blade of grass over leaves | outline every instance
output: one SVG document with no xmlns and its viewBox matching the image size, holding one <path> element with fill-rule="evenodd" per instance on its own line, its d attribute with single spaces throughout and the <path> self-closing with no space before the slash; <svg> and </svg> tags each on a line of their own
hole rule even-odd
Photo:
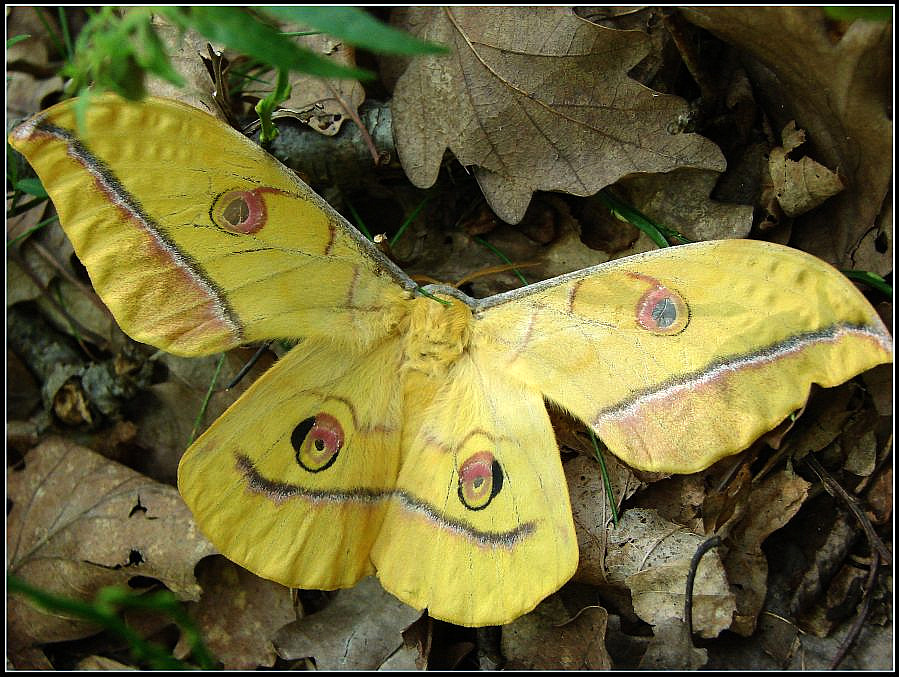
<svg viewBox="0 0 899 677">
<path fill-rule="evenodd" d="M 370 232 L 367 228 L 361 216 L 352 204 L 347 203 L 348 208 L 353 218 L 353 224 L 367 239 L 372 240 L 373 238 Z"/>
<path fill-rule="evenodd" d="M 6 176 L 8 184 L 12 187 L 12 195 L 7 194 L 8 201 L 7 218 L 17 216 L 48 200 L 48 196 L 40 180 L 35 177 L 25 176 L 20 176 L 22 158 L 7 142 L 7 159 Z M 24 195 L 29 195 L 36 198 L 20 205 L 20 198 Z M 26 235 L 37 229 L 40 225 L 25 234 Z"/>
<path fill-rule="evenodd" d="M 441 45 L 420 40 L 379 21 L 362 8 L 350 7 L 308 6 L 304 7 L 262 7 L 264 12 L 279 19 L 299 23 L 373 52 L 411 55 L 448 53 L 449 50 Z"/>
<path fill-rule="evenodd" d="M 187 442 L 188 447 L 193 442 L 196 436 L 207 408 L 225 360 L 225 355 L 223 352 L 219 358 L 216 367 L 200 409 L 194 423 L 189 440 Z"/>
<path fill-rule="evenodd" d="M 149 8 L 132 8 L 120 15 L 118 8 L 107 6 L 92 14 L 80 33 L 72 56 L 60 71 L 61 76 L 71 78 L 66 90 L 71 94 L 82 94 L 90 87 L 95 91 L 112 91 L 130 100 L 140 100 L 145 94 L 145 73 L 151 73 L 179 87 L 184 86 L 184 79 L 172 66 L 165 48 L 152 23 L 153 10 Z"/>
<path fill-rule="evenodd" d="M 887 283 L 884 278 L 874 273 L 866 271 L 842 270 L 841 272 L 850 279 L 861 282 L 879 291 L 890 298 L 892 298 L 893 292 L 892 286 Z"/>
<path fill-rule="evenodd" d="M 289 72 L 284 69 L 278 69 L 277 82 L 275 88 L 264 98 L 259 101 L 255 107 L 261 123 L 260 142 L 263 145 L 271 143 L 278 135 L 278 130 L 272 122 L 272 113 L 278 105 L 290 97 L 291 87 L 289 80 Z"/>
<path fill-rule="evenodd" d="M 45 202 L 47 198 L 37 198 L 21 205 L 17 204 L 7 211 L 7 218 L 11 218 L 19 215 Z"/>
<path fill-rule="evenodd" d="M 172 656 L 160 646 L 147 641 L 127 625 L 120 617 L 121 611 L 128 608 L 147 609 L 169 614 L 184 631 L 191 645 L 194 657 L 203 669 L 215 669 L 215 663 L 205 647 L 195 626 L 172 594 L 166 591 L 143 596 L 139 596 L 130 591 L 113 586 L 99 591 L 93 602 L 89 603 L 52 594 L 28 584 L 15 576 L 7 575 L 8 592 L 23 595 L 36 605 L 50 612 L 71 616 L 95 623 L 125 641 L 129 647 L 135 660 L 145 662 L 154 669 L 186 669 L 191 667 Z"/>
<path fill-rule="evenodd" d="M 679 240 L 682 244 L 691 241 L 678 233 L 654 222 L 619 198 L 606 188 L 596 194 L 613 214 L 638 228 L 648 235 L 656 245 L 663 248 L 670 246 L 668 238 Z"/>
<path fill-rule="evenodd" d="M 500 258 L 505 263 L 511 266 L 515 266 L 512 262 L 505 254 L 483 239 L 477 236 L 476 235 L 473 239 L 480 244 L 488 249 Z M 513 267 L 513 271 L 525 287 L 529 283 L 521 271 Z"/>
<path fill-rule="evenodd" d="M 606 494 L 610 507 L 614 526 L 618 527 L 618 517 L 616 505 L 616 500 L 605 463 L 604 458 L 599 448 L 598 442 L 592 429 L 588 429 L 596 457 L 600 465 L 601 474 L 603 479 Z"/>
<path fill-rule="evenodd" d="M 63 39 L 66 47 L 66 53 L 70 59 L 73 57 L 74 51 L 74 47 L 69 29 L 67 17 L 66 16 L 64 7 L 58 7 L 58 17 Z"/>
<path fill-rule="evenodd" d="M 433 300 L 438 302 L 447 307 L 451 306 L 453 304 L 451 302 L 440 298 L 432 294 L 420 286 L 416 288 L 417 292 L 426 297 Z"/>
<path fill-rule="evenodd" d="M 31 37 L 31 34 L 20 34 L 7 39 L 6 44 L 7 49 L 18 43 Z"/>
<path fill-rule="evenodd" d="M 184 28 L 192 27 L 208 39 L 226 44 L 239 52 L 266 62 L 280 69 L 298 71 L 321 77 L 352 79 L 372 79 L 374 74 L 366 70 L 341 66 L 309 50 L 302 48 L 274 28 L 255 18 L 245 8 L 204 6 L 185 8 L 170 7 L 161 9 L 172 21 Z"/>
<path fill-rule="evenodd" d="M 891 20 L 893 15 L 893 8 L 888 5 L 884 6 L 871 6 L 867 7 L 855 6 L 835 6 L 825 7 L 824 11 L 830 18 L 838 20 L 851 21 L 857 19 L 886 22 Z"/>
<path fill-rule="evenodd" d="M 48 199 L 48 195 L 41 182 L 38 178 L 31 176 L 20 176 L 20 170 L 24 167 L 22 157 L 7 143 L 6 148 L 7 156 L 6 178 L 13 191 L 11 208 L 7 211 L 9 217 L 16 208 L 18 199 L 23 193 L 38 198 L 35 204 Z"/>
<path fill-rule="evenodd" d="M 61 38 L 48 20 L 47 9 L 41 8 L 36 8 L 38 18 L 45 30 L 45 34 L 54 45 L 58 53 L 65 54 L 67 59 L 71 60 L 72 56 L 71 50 L 67 51 L 63 43 Z"/>
<path fill-rule="evenodd" d="M 43 220 L 11 240 L 7 242 L 7 249 L 16 245 L 16 244 L 25 239 L 35 232 L 58 220 L 58 216 L 54 215 Z"/>
<path fill-rule="evenodd" d="M 428 197 L 425 197 L 417 207 L 407 217 L 394 235 L 389 241 L 389 245 L 392 247 L 396 245 L 405 231 L 411 223 L 418 215 L 428 201 Z"/>
<path fill-rule="evenodd" d="M 15 182 L 14 189 L 38 198 L 45 199 L 49 197 L 39 179 L 32 177 L 20 179 Z"/>
</svg>

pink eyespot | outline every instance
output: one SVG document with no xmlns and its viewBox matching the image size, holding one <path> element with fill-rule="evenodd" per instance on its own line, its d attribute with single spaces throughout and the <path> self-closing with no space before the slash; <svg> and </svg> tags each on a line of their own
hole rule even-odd
<svg viewBox="0 0 899 677">
<path fill-rule="evenodd" d="M 486 507 L 501 490 L 503 481 L 503 473 L 500 465 L 495 459 L 492 453 L 483 451 L 475 454 L 467 459 L 458 470 L 459 475 L 458 496 L 465 507 L 471 510 L 480 510 Z"/>
<path fill-rule="evenodd" d="M 262 193 L 270 190 L 258 188 L 250 191 L 242 190 L 231 190 L 220 194 L 214 201 L 210 209 L 209 215 L 214 224 L 227 231 L 237 234 L 252 234 L 258 232 L 265 224 L 267 215 Z"/>
<path fill-rule="evenodd" d="M 336 461 L 338 454 L 344 443 L 344 433 L 341 425 L 333 416 L 319 412 L 316 416 L 308 418 L 300 422 L 294 429 L 291 436 L 291 443 L 294 449 L 297 463 L 306 470 L 312 472 L 319 472 L 329 467 Z"/>
<path fill-rule="evenodd" d="M 639 300 L 636 307 L 636 319 L 639 326 L 656 334 L 665 335 L 674 335 L 683 331 L 689 322 L 690 317 L 689 308 L 685 300 L 677 292 L 662 285 L 651 278 L 643 276 L 637 276 L 641 279 L 645 279 L 655 284 Z"/>
</svg>

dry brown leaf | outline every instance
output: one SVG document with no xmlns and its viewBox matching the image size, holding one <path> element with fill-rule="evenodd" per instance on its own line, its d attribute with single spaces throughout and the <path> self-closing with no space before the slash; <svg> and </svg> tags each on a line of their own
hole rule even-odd
<svg viewBox="0 0 899 677">
<path fill-rule="evenodd" d="M 72 317 L 77 318 L 80 328 L 88 330 L 106 342 L 103 347 L 113 352 L 120 350 L 131 339 L 127 339 L 116 323 L 110 311 L 101 303 L 93 290 L 89 287 L 78 285 L 63 277 L 59 277 L 52 288 L 52 303 L 49 295 L 43 294 L 36 300 L 42 314 L 59 330 L 68 334 L 78 334 L 78 331 L 74 331 L 71 323 L 59 310 L 60 305 Z"/>
<path fill-rule="evenodd" d="M 826 595 L 808 612 L 801 616 L 799 623 L 803 630 L 818 637 L 827 637 L 835 630 L 838 625 L 857 613 L 868 574 L 868 571 L 854 565 L 846 564 L 840 570 L 827 587 Z"/>
<path fill-rule="evenodd" d="M 110 461 L 89 450 L 56 437 L 31 450 L 25 457 L 25 469 L 8 471 L 8 499 L 13 503 L 7 522 L 8 572 L 45 591 L 80 600 L 90 600 L 102 586 L 125 583 L 137 576 L 159 579 L 182 600 L 197 600 L 201 592 L 192 572 L 197 561 L 215 551 L 212 545 L 198 532 L 189 512 L 174 487 L 159 484 L 126 467 Z M 16 594 L 7 600 L 9 642 L 14 645 L 75 639 L 95 633 L 97 628 L 82 620 L 40 611 Z"/>
<path fill-rule="evenodd" d="M 710 491 L 706 496 L 702 504 L 702 521 L 703 531 L 708 534 L 715 534 L 723 538 L 737 522 L 741 520 L 748 506 L 752 488 L 752 475 L 749 463 L 742 463 L 723 485 L 718 487 L 716 491 Z"/>
<path fill-rule="evenodd" d="M 15 257 L 8 257 L 9 261 L 16 260 L 17 273 L 27 277 L 26 290 L 22 291 L 15 286 L 8 289 L 10 293 L 7 302 L 7 307 L 20 300 L 28 300 L 39 297 L 43 292 L 41 285 L 46 286 L 60 273 L 57 264 L 61 265 L 73 255 L 73 247 L 56 220 L 36 232 L 18 244 L 20 261 Z M 44 209 L 33 209 L 21 215 L 22 222 L 18 217 L 7 221 L 7 239 L 23 233 L 30 227 L 29 222 L 42 220 L 47 213 Z M 8 284 L 18 284 L 11 272 L 8 272 Z M 26 266 L 31 275 L 25 275 Z M 39 246 L 32 246 L 35 241 Z M 35 288 L 37 293 L 30 293 Z"/>
<path fill-rule="evenodd" d="M 53 670 L 54 666 L 50 662 L 43 650 L 37 647 L 26 646 L 17 648 L 13 647 L 7 647 L 7 662 L 6 664 L 7 672 L 14 670 Z"/>
<path fill-rule="evenodd" d="M 92 655 L 83 659 L 78 662 L 75 669 L 82 671 L 115 671 L 136 670 L 138 669 L 107 657 L 96 655 Z"/>
<path fill-rule="evenodd" d="M 884 364 L 866 372 L 862 375 L 862 379 L 871 396 L 876 410 L 879 415 L 890 418 L 893 414 L 894 391 L 893 382 L 893 364 Z"/>
<path fill-rule="evenodd" d="M 434 184 L 447 146 L 464 166 L 470 165 L 492 209 L 509 224 L 521 221 L 534 190 L 561 191 L 581 196 L 590 195 L 626 175 L 639 172 L 663 172 L 686 166 L 722 171 L 724 157 L 713 143 L 695 134 L 674 133 L 673 122 L 687 108 L 681 99 L 651 91 L 628 77 L 627 72 L 646 55 L 649 39 L 640 31 L 619 31 L 598 26 L 576 17 L 571 9 L 559 7 L 411 7 L 393 11 L 393 24 L 421 38 L 449 45 L 450 56 L 422 56 L 410 61 L 396 84 L 392 105 L 397 150 L 405 171 L 414 185 L 426 188 Z"/>
<path fill-rule="evenodd" d="M 790 152 L 804 141 L 804 132 L 795 128 L 795 124 L 792 120 L 782 131 L 783 146 L 772 148 L 770 152 L 769 167 L 774 195 L 786 215 L 793 217 L 811 210 L 846 187 L 838 175 L 806 155 L 797 160 L 787 157 Z"/>
<path fill-rule="evenodd" d="M 18 6 L 8 8 L 7 13 L 6 35 L 10 38 L 20 35 L 31 36 L 7 48 L 6 56 L 7 70 L 6 93 L 6 111 L 8 120 L 22 119 L 45 107 L 49 95 L 63 92 L 63 79 L 55 74 L 59 66 L 50 62 L 49 53 L 52 47 L 47 28 L 48 23 L 57 35 L 61 34 L 54 14 L 43 8 Z"/>
<path fill-rule="evenodd" d="M 546 279 L 609 261 L 613 259 L 653 250 L 657 247 L 645 233 L 641 232 L 637 238 L 626 248 L 611 255 L 603 251 L 598 251 L 584 244 L 579 235 L 574 232 L 565 232 L 554 242 L 542 252 L 540 266 L 534 270 L 542 279 Z M 622 228 L 627 227 L 622 222 Z"/>
<path fill-rule="evenodd" d="M 420 616 L 421 612 L 411 608 L 384 590 L 374 577 L 367 577 L 353 588 L 339 591 L 330 606 L 284 627 L 275 635 L 274 642 L 279 655 L 287 661 L 312 656 L 318 670 L 378 669 L 403 643 L 402 631 Z"/>
<path fill-rule="evenodd" d="M 184 78 L 185 85 L 181 87 L 175 85 L 155 75 L 148 75 L 146 86 L 148 94 L 161 97 L 173 98 L 202 110 L 227 123 L 227 118 L 220 109 L 215 100 L 215 85 L 208 71 L 201 55 L 207 55 L 209 41 L 193 29 L 185 29 L 176 26 L 160 15 L 154 15 L 152 21 L 153 28 L 165 46 L 170 58 L 172 68 Z M 221 47 L 213 43 L 213 49 Z"/>
<path fill-rule="evenodd" d="M 139 470 L 160 481 L 175 483 L 178 463 L 189 443 L 202 407 L 205 394 L 213 380 L 219 356 L 196 358 L 184 358 L 164 353 L 160 359 L 169 371 L 169 381 L 152 385 L 139 395 L 139 399 L 134 402 L 134 409 L 139 412 L 135 419 L 138 426 L 137 442 L 145 451 Z M 253 353 L 253 350 L 235 350 L 228 353 L 199 426 L 196 430 L 197 437 L 232 404 L 272 362 L 269 356 L 262 358 L 237 386 L 227 391 L 223 390 Z"/>
<path fill-rule="evenodd" d="M 670 618 L 683 619 L 687 573 L 694 553 L 704 539 L 681 526 L 663 519 L 652 509 L 631 508 L 621 516 L 618 528 L 610 531 L 606 565 L 610 582 L 624 582 L 631 591 L 634 609 L 638 616 L 647 622 L 657 625 Z M 735 605 L 718 553 L 713 549 L 703 557 L 696 574 L 693 597 L 693 615 L 694 631 L 702 637 L 714 637 L 729 626 Z"/>
<path fill-rule="evenodd" d="M 696 648 L 693 644 L 688 629 L 683 621 L 675 618 L 667 618 L 654 628 L 654 636 L 640 662 L 639 668 L 646 670 L 695 670 L 703 666 L 707 663 L 708 658 L 706 649 Z"/>
<path fill-rule="evenodd" d="M 707 472 L 688 475 L 674 475 L 652 483 L 639 493 L 630 504 L 632 507 L 653 508 L 665 519 L 684 526 L 696 533 L 703 533 L 702 506 L 707 494 L 706 487 Z"/>
<path fill-rule="evenodd" d="M 292 75 L 290 97 L 280 104 L 272 118 L 291 117 L 300 120 L 315 131 L 325 136 L 334 136 L 339 132 L 344 122 L 350 118 L 351 111 L 357 111 L 365 100 L 365 91 L 359 80 L 326 78 L 301 73 Z M 356 65 L 354 48 L 335 37 L 323 33 L 294 37 L 296 44 L 321 56 L 338 65 L 352 67 Z M 272 87 L 255 89 L 252 82 L 243 93 L 263 99 L 270 91 Z M 276 72 L 272 71 L 259 77 L 264 82 L 275 82 Z M 293 24 L 281 24 L 282 32 L 295 31 L 300 28 Z"/>
<path fill-rule="evenodd" d="M 600 585 L 606 582 L 604 560 L 607 548 L 607 531 L 613 528 L 609 502 L 598 462 L 583 455 L 579 455 L 563 465 L 567 482 L 579 548 L 579 560 L 577 572 L 574 577 L 577 581 L 594 585 Z M 640 483 L 628 467 L 609 454 L 606 454 L 605 461 L 619 512 L 621 503 L 640 487 Z"/>
<path fill-rule="evenodd" d="M 751 635 L 755 629 L 757 618 L 762 609 L 767 588 L 768 563 L 760 547 L 770 534 L 784 526 L 798 511 L 808 494 L 809 483 L 793 473 L 783 471 L 767 478 L 754 487 L 749 496 L 749 505 L 740 523 L 735 526 L 728 541 L 728 550 L 723 562 L 736 596 L 736 610 L 731 630 L 745 636 Z"/>
<path fill-rule="evenodd" d="M 892 23 L 855 20 L 837 40 L 820 7 L 703 7 L 684 10 L 685 17 L 743 52 L 743 62 L 758 93 L 767 101 L 766 110 L 778 130 L 791 120 L 806 131 L 815 155 L 825 166 L 838 169 L 848 188 L 828 202 L 827 209 L 816 210 L 796 219 L 792 244 L 843 268 L 857 268 L 885 274 L 892 270 L 892 221 L 883 222 L 881 212 L 889 201 L 889 192 L 892 182 L 891 61 Z"/>
<path fill-rule="evenodd" d="M 278 629 L 297 619 L 290 589 L 277 583 L 260 578 L 222 557 L 211 557 L 203 561 L 197 568 L 197 577 L 203 591 L 200 601 L 191 607 L 190 612 L 210 652 L 222 662 L 225 669 L 246 670 L 272 666 L 277 658 L 272 638 Z M 183 634 L 174 652 L 176 657 L 184 658 L 192 651 L 188 640 Z"/>
<path fill-rule="evenodd" d="M 40 389 L 34 377 L 15 353 L 7 347 L 6 364 L 6 380 L 7 384 L 6 397 L 6 405 L 7 423 L 11 419 L 27 419 L 41 401 Z M 6 434 L 9 435 L 9 427 Z"/>
<path fill-rule="evenodd" d="M 877 474 L 864 496 L 867 505 L 873 515 L 868 514 L 876 524 L 884 523 L 892 517 L 893 481 L 893 471 L 891 467 L 887 467 Z"/>
<path fill-rule="evenodd" d="M 28 275 L 18 262 L 12 258 L 7 258 L 6 263 L 6 302 L 8 307 L 20 302 L 32 300 L 39 298 L 43 293 L 43 289 L 36 283 L 32 277 Z"/>
<path fill-rule="evenodd" d="M 423 669 L 419 664 L 421 659 L 419 647 L 403 644 L 401 647 L 384 661 L 379 668 L 380 671 L 415 671 Z"/>
<path fill-rule="evenodd" d="M 720 175 L 714 171 L 684 168 L 661 174 L 648 174 L 627 178 L 619 184 L 628 195 L 630 203 L 652 220 L 674 230 L 695 241 L 746 237 L 752 228 L 753 206 L 747 205 L 722 203 L 711 199 L 710 195 Z"/>
<path fill-rule="evenodd" d="M 583 670 L 611 669 L 611 659 L 605 647 L 605 637 L 608 615 L 604 607 L 594 606 L 585 608 L 573 618 L 557 596 L 550 596 L 529 613 L 503 627 L 502 638 L 502 651 L 508 661 L 505 669 L 556 670 L 560 669 Z"/>
</svg>

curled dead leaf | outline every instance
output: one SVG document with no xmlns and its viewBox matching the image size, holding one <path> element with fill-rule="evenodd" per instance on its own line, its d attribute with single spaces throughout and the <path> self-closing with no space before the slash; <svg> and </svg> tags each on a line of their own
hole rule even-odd
<svg viewBox="0 0 899 677">
<path fill-rule="evenodd" d="M 844 184 L 839 175 L 825 167 L 808 156 L 804 156 L 797 161 L 789 158 L 788 154 L 806 140 L 804 132 L 796 129 L 795 122 L 791 121 L 782 132 L 783 146 L 771 149 L 769 161 L 769 169 L 773 185 L 774 195 L 786 215 L 793 217 L 806 212 L 819 205 L 829 198 L 843 190 Z"/>
<path fill-rule="evenodd" d="M 709 197 L 720 175 L 718 172 L 696 169 L 679 169 L 666 173 L 638 175 L 624 180 L 622 184 L 633 205 L 651 219 L 679 232 L 694 241 L 747 237 L 752 227 L 753 206 L 744 204 L 732 204 L 715 201 Z"/>
<path fill-rule="evenodd" d="M 791 472 L 783 471 L 769 477 L 755 485 L 749 495 L 749 505 L 743 514 L 742 520 L 732 529 L 724 562 L 726 572 L 735 592 L 736 609 L 731 630 L 745 636 L 752 634 L 764 603 L 767 587 L 768 562 L 760 546 L 770 534 L 784 526 L 798 511 L 808 494 L 809 483 Z"/>
<path fill-rule="evenodd" d="M 853 21 L 838 35 L 820 7 L 799 6 L 795 7 L 697 7 L 681 10 L 688 20 L 704 28 L 736 48 L 760 99 L 777 129 L 792 120 L 807 131 L 817 157 L 825 166 L 839 168 L 848 189 L 831 199 L 826 210 L 816 210 L 799 217 L 794 224 L 792 244 L 838 266 L 872 271 L 885 276 L 892 268 L 892 221 L 889 197 L 893 174 L 891 102 L 892 62 L 892 23 L 863 20 Z"/>
</svg>

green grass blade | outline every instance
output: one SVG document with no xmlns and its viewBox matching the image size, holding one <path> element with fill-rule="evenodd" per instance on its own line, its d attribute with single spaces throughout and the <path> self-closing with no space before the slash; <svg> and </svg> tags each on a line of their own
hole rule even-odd
<svg viewBox="0 0 899 677">
<path fill-rule="evenodd" d="M 188 441 L 188 445 L 192 444 L 196 437 L 209 404 L 209 402 L 213 393 L 225 360 L 225 353 L 222 353 L 219 358 L 214 373 L 195 421 Z"/>
<path fill-rule="evenodd" d="M 232 7 L 195 6 L 188 8 L 165 8 L 164 12 L 180 25 L 190 25 L 208 39 L 226 44 L 237 51 L 282 69 L 301 72 L 321 77 L 351 79 L 372 79 L 374 74 L 365 70 L 341 66 L 309 50 L 302 48 L 270 26 L 256 19 L 243 9 Z"/>
<path fill-rule="evenodd" d="M 479 236 L 474 236 L 474 240 L 492 252 L 505 263 L 508 265 L 514 265 L 510 259 L 501 251 Z M 513 271 L 523 285 L 527 286 L 529 283 L 521 271 L 514 267 Z"/>
<path fill-rule="evenodd" d="M 401 225 L 395 234 L 389 241 L 389 246 L 394 247 L 398 242 L 410 224 L 411 224 L 421 211 L 429 199 L 427 195 L 408 216 Z"/>
<path fill-rule="evenodd" d="M 886 282 L 884 278 L 874 273 L 866 271 L 842 270 L 841 272 L 848 278 L 861 282 L 879 291 L 891 299 L 893 295 L 893 288 Z"/>
<path fill-rule="evenodd" d="M 269 144 L 277 137 L 279 133 L 272 120 L 272 114 L 275 108 L 290 97 L 291 87 L 289 80 L 289 71 L 282 69 L 278 69 L 276 86 L 267 96 L 259 101 L 255 107 L 261 123 L 260 142 L 263 145 Z"/>
<path fill-rule="evenodd" d="M 686 243 L 691 241 L 676 231 L 654 222 L 618 197 L 608 189 L 603 189 L 596 195 L 613 214 L 638 228 L 648 235 L 658 247 L 666 247 L 670 245 L 669 240 L 677 240 L 681 243 Z"/>
<path fill-rule="evenodd" d="M 617 501 L 613 491 L 604 458 L 599 448 L 598 442 L 592 429 L 588 428 L 596 457 L 600 465 L 601 474 L 604 482 L 606 496 L 610 506 L 614 526 L 618 527 L 618 517 L 616 505 Z"/>
<path fill-rule="evenodd" d="M 294 22 L 322 32 L 373 52 L 412 55 L 449 53 L 445 46 L 423 41 L 379 21 L 362 8 L 356 7 L 322 6 L 288 7 L 262 7 L 267 14 L 282 20 Z"/>
</svg>

